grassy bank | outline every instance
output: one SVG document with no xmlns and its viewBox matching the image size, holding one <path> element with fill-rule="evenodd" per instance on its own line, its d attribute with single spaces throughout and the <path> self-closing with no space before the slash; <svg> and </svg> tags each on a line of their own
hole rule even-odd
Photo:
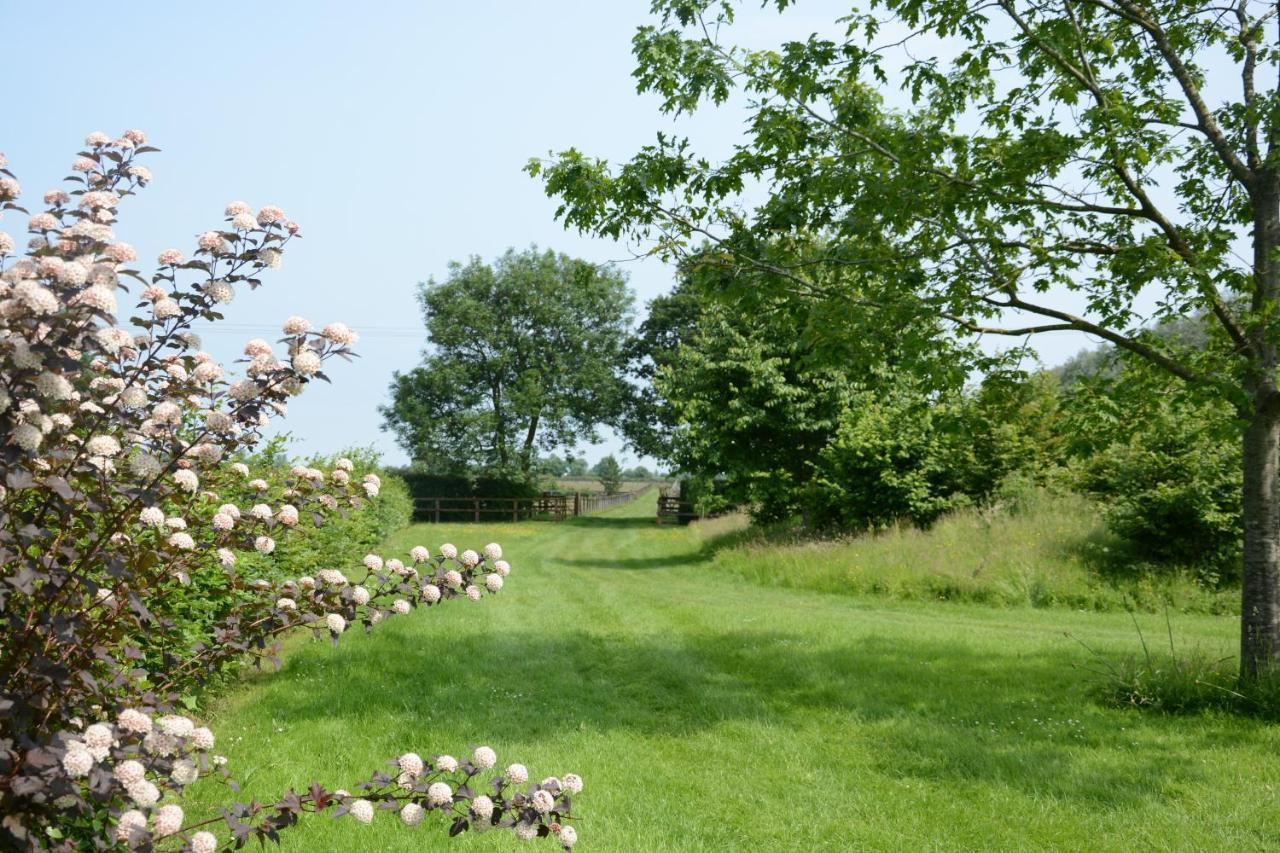
<svg viewBox="0 0 1280 853">
<path fill-rule="evenodd" d="M 1272 850 L 1280 833 L 1280 729 L 1255 721 L 1216 715 L 1185 717 L 1149 715 L 1101 706 L 1081 639 L 1104 654 L 1121 656 L 1137 649 L 1129 614 L 862 598 L 740 581 L 706 549 L 706 531 L 653 525 L 653 494 L 612 512 L 559 524 L 419 525 L 393 537 L 388 555 L 418 544 L 502 542 L 515 569 L 500 598 L 393 619 L 370 636 L 349 635 L 340 647 L 304 641 L 289 657 L 282 673 L 248 682 L 216 709 L 215 730 L 248 796 L 270 797 L 313 778 L 348 786 L 404 750 L 460 753 L 479 742 L 493 745 L 502 761 L 524 761 L 535 776 L 574 770 L 585 776 L 579 851 L 1012 850 Z M 371 828 L 314 816 L 283 836 L 288 851 L 510 850 L 519 844 L 507 834 L 446 839 L 443 827 L 409 829 L 382 813 Z M 1233 653 L 1236 628 L 1229 616 L 1175 615 L 1179 641 L 1222 656 Z M 1163 615 L 1137 616 L 1149 635 L 1164 630 Z M 208 809 L 220 800 L 221 790 L 209 785 L 201 794 Z"/>
<path fill-rule="evenodd" d="M 1162 610 L 1166 603 L 1176 611 L 1220 614 L 1239 613 L 1239 592 L 1203 587 L 1190 572 L 1144 572 L 1115 552 L 1095 507 L 1079 496 L 1031 493 L 1015 506 L 998 511 L 966 510 L 941 518 L 929 531 L 905 527 L 878 534 L 819 541 L 789 541 L 745 531 L 742 519 L 718 519 L 701 527 L 706 547 L 714 553 L 712 568 L 761 584 L 842 594 L 873 595 L 908 601 L 960 601 L 1003 606 L 1060 607 L 1089 610 Z"/>
</svg>

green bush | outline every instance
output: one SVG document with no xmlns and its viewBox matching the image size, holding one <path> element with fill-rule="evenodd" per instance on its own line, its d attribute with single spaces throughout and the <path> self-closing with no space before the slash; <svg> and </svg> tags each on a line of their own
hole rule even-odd
<svg viewBox="0 0 1280 853">
<path fill-rule="evenodd" d="M 1221 405 L 1178 396 L 1146 384 L 1142 376 L 1126 370 L 1115 379 L 1081 383 L 1065 396 L 1063 429 L 1072 437 L 1067 449 L 1074 487 L 1100 502 L 1108 528 L 1124 542 L 1127 561 L 1149 563 L 1157 570 L 1189 568 L 1215 583 L 1232 583 L 1239 579 L 1241 556 L 1241 447 L 1232 413 Z"/>
<path fill-rule="evenodd" d="M 402 479 L 377 469 L 378 456 L 370 450 L 352 450 L 343 454 L 309 459 L 304 464 L 329 472 L 339 455 L 352 459 L 357 475 L 377 471 L 383 482 L 379 497 L 362 502 L 361 507 L 332 515 L 324 525 L 318 527 L 305 515 L 289 536 L 280 536 L 270 557 L 255 553 L 242 553 L 234 570 L 243 578 L 280 580 L 314 574 L 319 568 L 341 568 L 359 564 L 363 556 L 410 522 L 412 502 Z M 234 612 L 242 603 L 241 595 L 231 588 L 226 572 L 217 567 L 191 576 L 189 583 L 159 602 L 148 602 L 148 608 L 171 623 L 170 629 L 136 639 L 150 670 L 161 670 L 177 655 L 187 652 L 193 642 L 208 637 L 212 626 Z M 263 452 L 244 460 L 253 476 L 264 476 L 272 469 L 291 467 L 280 455 L 281 443 L 272 441 Z M 255 501 L 251 495 L 222 494 L 219 501 L 236 503 L 245 511 Z"/>
<path fill-rule="evenodd" d="M 536 482 L 522 479 L 463 474 L 434 474 L 408 469 L 388 469 L 388 473 L 393 475 L 405 485 L 409 499 L 409 509 L 414 520 L 425 520 L 434 519 L 434 512 L 424 501 L 429 498 L 536 498 L 540 492 Z M 473 518 L 469 510 L 442 510 L 439 518 L 443 521 L 464 521 Z M 486 506 L 482 499 L 481 506 Z"/>
<path fill-rule="evenodd" d="M 1023 470 L 1035 478 L 1042 470 L 1046 443 L 1040 434 L 1047 395 L 1044 386 L 1034 382 L 1008 383 L 993 379 L 979 388 L 940 396 L 922 393 L 902 384 L 883 386 L 856 394 L 840 415 L 834 435 L 812 464 L 813 474 L 804 490 L 803 508 L 812 527 L 852 530 L 882 529 L 904 520 L 926 527 L 948 511 L 989 502 L 1007 476 Z"/>
</svg>

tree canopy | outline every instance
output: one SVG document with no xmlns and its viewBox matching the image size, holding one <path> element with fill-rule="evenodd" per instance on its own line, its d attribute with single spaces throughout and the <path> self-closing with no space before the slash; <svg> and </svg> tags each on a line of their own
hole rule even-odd
<svg viewBox="0 0 1280 853">
<path fill-rule="evenodd" d="M 1058 331 L 1089 332 L 1183 380 L 1190 390 L 1231 404 L 1243 426 L 1243 674 L 1280 669 L 1280 459 L 1280 324 L 1280 101 L 1275 84 L 1277 5 L 1247 0 L 1211 4 L 1186 0 L 991 0 L 879 0 L 856 7 L 841 22 L 841 38 L 811 37 L 765 48 L 738 48 L 729 41 L 736 4 L 727 0 L 655 0 L 656 23 L 639 28 L 634 43 L 639 89 L 657 94 L 666 113 L 679 114 L 741 94 L 749 111 L 746 138 L 722 161 L 699 157 L 688 139 L 663 135 L 617 168 L 572 149 L 529 167 L 562 202 L 558 212 L 567 224 L 598 234 L 655 241 L 655 251 L 679 257 L 710 243 L 730 269 L 768 270 L 787 294 L 832 294 L 869 313 L 904 310 L 942 320 L 951 335 L 1027 336 Z M 1191 347 L 1150 333 L 1151 322 L 1197 312 L 1214 318 L 1211 346 Z M 820 234 L 822 257 L 799 260 L 785 252 L 786 238 Z M 906 105 L 888 109 L 880 92 L 893 86 L 905 92 Z M 927 39 L 931 49 L 914 52 L 911 43 Z M 847 276 L 850 269 L 874 270 L 875 275 Z"/>
<path fill-rule="evenodd" d="M 626 391 L 620 371 L 633 303 L 623 274 L 613 268 L 533 248 L 522 252 L 509 250 L 490 265 L 473 256 L 467 263 L 451 263 L 445 281 L 428 280 L 418 291 L 429 342 L 420 366 L 394 376 L 390 389 L 391 403 L 383 407 L 384 429 L 391 430 L 413 460 L 439 471 L 476 468 L 530 475 L 539 453 L 597 439 L 597 427 L 616 418 Z"/>
</svg>

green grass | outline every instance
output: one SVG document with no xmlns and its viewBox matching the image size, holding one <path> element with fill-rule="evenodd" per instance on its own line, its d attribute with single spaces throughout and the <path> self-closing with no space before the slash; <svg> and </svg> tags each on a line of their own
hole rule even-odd
<svg viewBox="0 0 1280 853">
<path fill-rule="evenodd" d="M 1264 850 L 1280 844 L 1280 730 L 1255 720 L 1220 715 L 1168 716 L 1107 707 L 1099 702 L 1092 659 L 1067 632 L 1108 656 L 1132 653 L 1137 645 L 1129 615 L 831 595 L 744 582 L 718 565 L 704 529 L 654 526 L 654 494 L 609 513 L 559 524 L 419 525 L 394 536 L 387 554 L 417 544 L 502 542 L 514 569 L 502 596 L 393 619 L 369 636 L 349 635 L 342 644 L 300 642 L 279 675 L 254 678 L 212 713 L 220 745 L 250 795 L 269 798 L 316 777 L 332 786 L 351 785 L 403 750 L 460 754 L 476 743 L 492 744 L 502 762 L 522 760 L 536 776 L 577 770 L 587 782 L 578 804 L 579 851 L 1020 850 Z M 286 851 L 492 850 L 519 847 L 508 834 L 445 838 L 443 827 L 407 829 L 385 813 L 369 828 L 314 815 L 284 836 Z M 1172 623 L 1181 643 L 1215 654 L 1232 654 L 1236 627 L 1229 616 L 1177 615 Z M 1164 616 L 1138 616 L 1149 637 L 1164 632 Z M 208 805 L 221 793 L 210 785 L 200 793 Z"/>
<path fill-rule="evenodd" d="M 1116 544 L 1108 537 L 1096 508 L 1082 497 L 1030 491 L 1015 507 L 998 512 L 970 509 L 945 516 L 926 532 L 906 525 L 881 534 L 819 541 L 790 541 L 747 531 L 733 532 L 735 519 L 717 520 L 733 547 L 716 547 L 712 567 L 760 584 L 856 595 L 877 595 L 895 599 L 964 601 L 1001 606 L 1064 607 L 1089 610 L 1162 610 L 1166 603 L 1177 611 L 1223 614 L 1239 613 L 1239 591 L 1204 588 L 1191 573 L 1141 571 L 1125 564 Z"/>
</svg>

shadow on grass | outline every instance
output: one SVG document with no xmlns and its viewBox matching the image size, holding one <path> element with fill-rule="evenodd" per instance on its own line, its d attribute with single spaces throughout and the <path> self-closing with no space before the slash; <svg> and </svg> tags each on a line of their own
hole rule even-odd
<svg viewBox="0 0 1280 853">
<path fill-rule="evenodd" d="M 628 638 L 584 631 L 523 638 L 466 633 L 436 647 L 419 645 L 422 636 L 398 630 L 344 644 L 340 651 L 314 648 L 293 656 L 282 674 L 260 686 L 257 707 L 283 724 L 331 719 L 357 727 L 380 708 L 431 709 L 433 727 L 503 739 L 557 739 L 574 730 L 619 730 L 657 737 L 692 734 L 740 721 L 790 727 L 826 741 L 854 737 L 863 742 L 881 773 L 943 783 L 981 782 L 1012 787 L 1033 794 L 1115 808 L 1161 797 L 1166 784 L 1198 780 L 1204 772 L 1190 757 L 1203 735 L 1220 747 L 1224 733 L 1179 728 L 1186 750 L 1132 749 L 1135 732 L 1162 721 L 1133 717 L 1125 728 L 1087 711 L 1086 689 L 1070 655 L 994 656 L 940 641 L 864 638 L 825 648 L 805 634 L 738 631 L 693 636 Z M 315 692 L 307 684 L 343 684 L 345 689 Z"/>
</svg>

